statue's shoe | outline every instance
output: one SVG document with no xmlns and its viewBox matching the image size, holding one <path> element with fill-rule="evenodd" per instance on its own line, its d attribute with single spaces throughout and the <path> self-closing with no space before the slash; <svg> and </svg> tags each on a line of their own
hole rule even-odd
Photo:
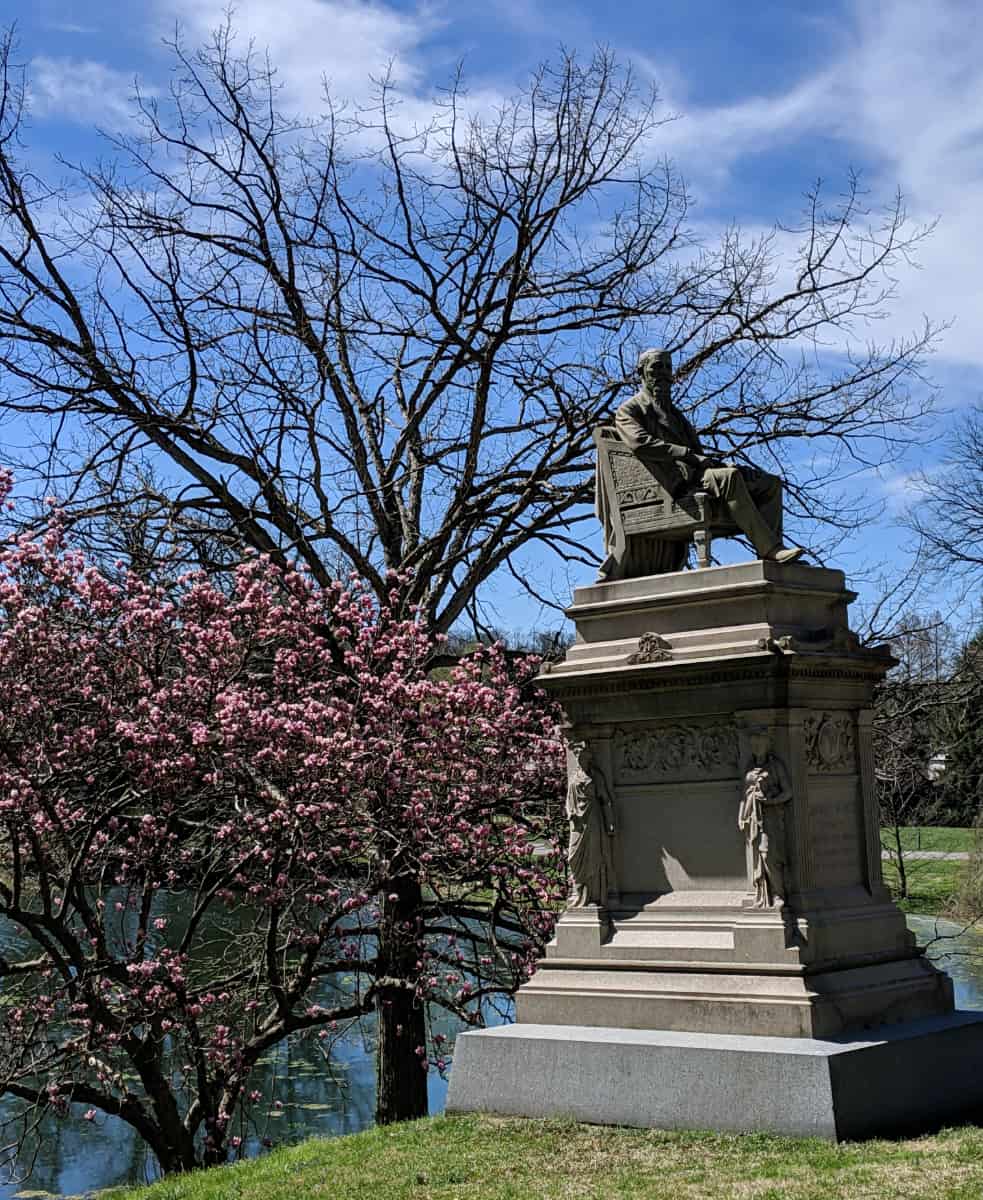
<svg viewBox="0 0 983 1200">
<path fill-rule="evenodd" d="M 801 548 L 787 548 L 777 547 L 762 557 L 767 560 L 785 564 L 796 561 L 804 555 L 805 551 Z"/>
</svg>

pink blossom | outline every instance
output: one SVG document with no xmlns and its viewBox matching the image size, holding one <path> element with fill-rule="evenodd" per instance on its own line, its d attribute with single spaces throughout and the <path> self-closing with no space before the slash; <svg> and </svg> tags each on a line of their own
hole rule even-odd
<svg viewBox="0 0 983 1200">
<path fill-rule="evenodd" d="M 310 576 L 253 555 L 220 585 L 197 573 L 154 583 L 117 568 L 112 578 L 75 551 L 56 513 L 43 533 L 0 540 L 0 861 L 11 861 L 15 843 L 27 876 L 71 881 L 44 902 L 71 952 L 43 958 L 37 970 L 4 980 L 0 1041 L 14 1063 L 30 1039 L 54 1037 L 69 1048 L 64 1085 L 52 1081 L 47 1102 L 61 1112 L 74 1085 L 103 1090 L 109 1104 L 122 1087 L 139 1089 L 132 1031 L 160 1074 L 201 1104 L 207 1129 L 224 1130 L 234 1114 L 217 1110 L 225 1079 L 240 1079 L 246 1106 L 262 1099 L 251 1084 L 269 1020 L 317 1038 L 345 1027 L 321 981 L 346 963 L 366 1013 L 376 1011 L 377 938 L 386 936 L 404 975 L 377 1009 L 404 1039 L 411 1036 L 422 1068 L 445 1069 L 443 1041 L 407 1018 L 401 999 L 442 1006 L 466 1024 L 482 1020 L 477 998 L 487 986 L 510 990 L 526 977 L 550 936 L 556 903 L 566 892 L 556 813 L 562 813 L 562 749 L 553 712 L 531 687 L 535 663 L 509 662 L 500 647 L 486 647 L 439 676 L 427 666 L 440 639 L 400 606 L 401 579 L 386 580 L 394 599 L 381 607 L 358 579 L 318 586 Z M 491 916 L 493 901 L 515 931 L 495 956 L 472 949 L 468 935 Z M 270 975 L 267 938 L 270 928 L 285 978 L 281 987 Z M 218 958 L 213 945 L 216 923 L 237 930 Z M 183 907 L 180 921 L 150 914 L 169 910 L 175 894 Z M 201 902 L 202 918 L 185 938 L 185 919 Z M 19 920 L 0 894 L 0 919 Z M 0 469 L 0 503 L 10 490 Z"/>
</svg>

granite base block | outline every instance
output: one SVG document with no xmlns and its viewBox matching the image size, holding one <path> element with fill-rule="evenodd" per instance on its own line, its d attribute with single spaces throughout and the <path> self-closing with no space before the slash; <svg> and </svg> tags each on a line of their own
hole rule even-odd
<svg viewBox="0 0 983 1200">
<path fill-rule="evenodd" d="M 446 1106 L 448 1112 L 483 1112 L 539 1118 L 564 1117 L 591 1123 L 672 1129 L 709 1129 L 731 1132 L 763 1131 L 840 1140 L 920 1132 L 983 1115 L 983 1012 L 957 1012 L 827 1040 L 550 1025 L 520 1024 L 461 1034 L 457 1041 Z"/>
</svg>

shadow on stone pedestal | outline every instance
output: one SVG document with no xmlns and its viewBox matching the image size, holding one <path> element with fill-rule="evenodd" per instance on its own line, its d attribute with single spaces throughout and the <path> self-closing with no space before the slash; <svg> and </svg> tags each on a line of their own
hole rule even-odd
<svg viewBox="0 0 983 1200">
<path fill-rule="evenodd" d="M 882 881 L 871 725 L 873 688 L 893 663 L 888 650 L 861 648 L 846 623 L 851 594 L 838 571 L 760 561 L 579 588 L 569 613 L 577 627 L 577 643 L 540 680 L 566 711 L 571 744 L 589 746 L 594 782 L 570 772 L 581 808 L 595 796 L 605 798 L 605 819 L 582 823 L 603 844 L 578 846 L 577 863 L 605 865 L 585 882 L 580 894 L 608 887 L 596 904 L 567 908 L 535 975 L 516 993 L 517 1026 L 461 1038 L 452 1074 L 449 1108 L 575 1115 L 600 1122 L 820 1133 L 832 1137 L 931 1125 L 937 1107 L 951 1119 L 983 1102 L 973 1058 L 983 1051 L 983 1027 L 975 1017 L 954 1014 L 951 981 L 922 956 Z"/>
</svg>

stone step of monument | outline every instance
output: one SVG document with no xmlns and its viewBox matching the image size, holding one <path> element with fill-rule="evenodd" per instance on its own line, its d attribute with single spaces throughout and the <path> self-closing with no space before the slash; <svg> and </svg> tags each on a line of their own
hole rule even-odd
<svg viewBox="0 0 983 1200">
<path fill-rule="evenodd" d="M 687 925 L 679 923 L 672 926 L 647 924 L 613 924 L 610 935 L 600 947 L 600 959 L 606 961 L 621 958 L 646 961 L 657 960 L 688 962 L 702 960 L 733 964 L 736 959 L 746 962 L 763 956 L 761 950 L 766 950 L 768 962 L 798 966 L 800 958 L 799 947 L 786 945 L 784 935 L 780 928 L 764 939 L 742 936 L 745 931 L 731 927 Z"/>
<path fill-rule="evenodd" d="M 597 910 L 568 910 L 558 922 L 554 938 L 546 952 L 547 959 L 632 960 L 646 964 L 652 961 L 733 963 L 768 962 L 797 968 L 801 956 L 796 927 L 778 910 L 760 911 L 749 907 L 752 898 L 743 891 L 677 891 L 654 898 L 642 896 L 623 898 L 618 906 L 612 905 L 602 914 Z"/>
<path fill-rule="evenodd" d="M 566 958 L 547 951 L 546 957 L 539 962 L 543 968 L 579 970 L 594 969 L 613 972 L 624 971 L 661 973 L 666 972 L 698 975 L 704 973 L 739 975 L 747 973 L 774 976 L 790 976 L 803 977 L 810 972 L 808 966 L 795 961 L 786 962 L 742 960 L 738 962 L 731 958 L 711 958 L 712 950 L 704 950 L 705 957 L 686 957 L 681 954 L 670 955 L 671 951 L 663 947 L 663 957 L 630 957 L 630 948 L 621 948 L 620 956 L 603 954 L 593 959 L 578 957 Z"/>
<path fill-rule="evenodd" d="M 702 890 L 691 888 L 665 892 L 655 895 L 644 893 L 629 894 L 624 892 L 616 903 L 609 903 L 608 912 L 617 919 L 640 918 L 647 913 L 675 911 L 677 916 L 690 912 L 699 917 L 712 917 L 715 912 L 746 912 L 752 895 L 743 890 L 710 889 Z M 775 914 L 759 914 L 764 918 L 775 919 Z"/>
<path fill-rule="evenodd" d="M 734 929 L 704 928 L 697 925 L 687 925 L 681 924 L 668 928 L 662 925 L 640 924 L 623 926 L 619 924 L 615 926 L 603 949 L 619 950 L 626 948 L 645 947 L 675 949 L 688 949 L 734 950 Z"/>
<path fill-rule="evenodd" d="M 722 916 L 730 918 L 740 914 L 748 915 L 760 921 L 780 923 L 781 918 L 779 909 L 764 910 L 752 908 L 753 894 L 743 890 L 711 888 L 704 890 L 688 888 L 662 892 L 628 893 L 610 893 L 603 908 L 596 905 L 572 905 L 563 913 L 563 920 L 591 924 L 615 918 L 619 920 L 643 919 L 654 914 L 669 914 L 675 919 L 716 919 Z"/>
<path fill-rule="evenodd" d="M 632 965 L 638 969 L 649 969 L 654 966 L 663 965 L 669 968 L 699 969 L 699 963 L 707 964 L 708 969 L 732 970 L 736 967 L 743 969 L 754 961 L 745 949 L 740 954 L 733 943 L 714 945 L 698 937 L 687 937 L 685 941 L 674 942 L 664 936 L 658 936 L 641 938 L 633 943 L 616 940 L 605 944 L 592 955 L 587 955 L 578 947 L 571 956 L 565 946 L 547 947 L 545 961 L 553 965 L 564 963 L 593 963 L 617 969 L 618 965 Z M 805 969 L 795 948 L 781 950 L 777 946 L 766 948 L 772 957 L 763 961 L 763 969 L 781 971 L 800 971 Z"/>
<path fill-rule="evenodd" d="M 653 648 L 640 647 L 638 637 L 624 638 L 577 643 L 570 647 L 563 662 L 551 666 L 549 673 L 563 675 L 631 665 L 658 665 L 733 656 L 772 655 L 777 653 L 820 654 L 833 652 L 840 656 L 848 652 L 845 646 L 833 647 L 828 630 L 809 631 L 796 626 L 778 625 L 760 621 L 750 624 L 702 630 L 686 630 L 663 635 L 658 630 L 648 631 L 659 636 L 659 643 L 646 643 Z"/>
<path fill-rule="evenodd" d="M 544 665 L 541 682 L 562 692 L 565 679 L 616 670 L 645 673 L 671 664 L 710 659 L 789 654 L 849 660 L 856 666 L 873 669 L 875 661 L 884 664 L 886 648 L 863 648 L 847 626 L 846 608 L 855 594 L 844 589 L 842 573 L 798 564 L 785 565 L 758 561 L 719 568 L 625 580 L 576 590 L 574 605 L 566 611 L 577 626 L 577 639 L 562 662 Z"/>
<path fill-rule="evenodd" d="M 697 1031 L 711 1033 L 737 1032 L 785 1037 L 824 1037 L 856 1028 L 908 1020 L 952 1011 L 952 982 L 918 955 L 883 963 L 811 974 L 763 969 L 763 964 L 733 965 L 729 970 L 662 968 L 629 964 L 614 970 L 611 964 L 560 963 L 547 959 L 516 995 L 517 1022 Z"/>
<path fill-rule="evenodd" d="M 568 910 L 561 916 L 546 955 L 547 961 L 634 962 L 646 969 L 653 963 L 712 963 L 744 969 L 748 963 L 771 964 L 779 970 L 824 970 L 833 965 L 855 966 L 905 958 L 916 951 L 902 914 L 892 904 L 875 902 L 867 892 L 863 903 L 796 913 L 789 909 L 755 909 L 748 893 L 733 891 L 681 891 L 652 898 L 638 895 L 602 910 L 595 907 Z"/>
<path fill-rule="evenodd" d="M 482 1112 L 662 1129 L 713 1129 L 739 1133 L 759 1131 L 850 1140 L 935 1129 L 974 1117 L 983 1105 L 983 1078 L 976 1066 L 983 1057 L 983 1014 L 964 1012 L 932 1017 L 832 1039 L 793 1038 L 529 1023 L 463 1033 L 457 1041 L 446 1106 L 448 1112 Z"/>
<path fill-rule="evenodd" d="M 592 956 L 581 954 L 566 956 L 555 946 L 549 946 L 540 964 L 553 968 L 647 971 L 706 972 L 731 974 L 760 973 L 769 975 L 814 976 L 826 974 L 832 970 L 857 969 L 900 961 L 899 955 L 916 959 L 919 954 L 902 950 L 859 958 L 846 967 L 829 960 L 817 963 L 801 960 L 795 948 L 789 948 L 785 958 L 758 959 L 710 947 L 696 948 L 664 946 L 636 947 L 606 944 Z"/>
<path fill-rule="evenodd" d="M 775 598 L 789 596 L 800 609 L 825 600 L 837 601 L 845 593 L 845 577 L 842 571 L 800 563 L 786 564 L 757 559 L 715 567 L 607 582 L 598 582 L 575 589 L 572 607 L 579 612 L 634 606 L 641 602 L 649 606 L 671 607 L 689 603 L 721 603 L 733 597 L 740 599 L 747 595 L 768 595 L 774 604 Z"/>
<path fill-rule="evenodd" d="M 775 637 L 767 627 L 756 626 L 751 629 L 734 633 L 733 639 L 725 640 L 713 635 L 705 636 L 696 631 L 691 635 L 677 634 L 662 648 L 659 656 L 641 660 L 638 664 L 646 666 L 726 655 L 744 655 L 765 653 L 759 644 L 760 640 Z M 631 665 L 629 660 L 639 653 L 639 639 L 632 638 L 603 642 L 597 642 L 571 647 L 564 661 L 552 667 L 552 673 L 561 675 Z"/>
</svg>

